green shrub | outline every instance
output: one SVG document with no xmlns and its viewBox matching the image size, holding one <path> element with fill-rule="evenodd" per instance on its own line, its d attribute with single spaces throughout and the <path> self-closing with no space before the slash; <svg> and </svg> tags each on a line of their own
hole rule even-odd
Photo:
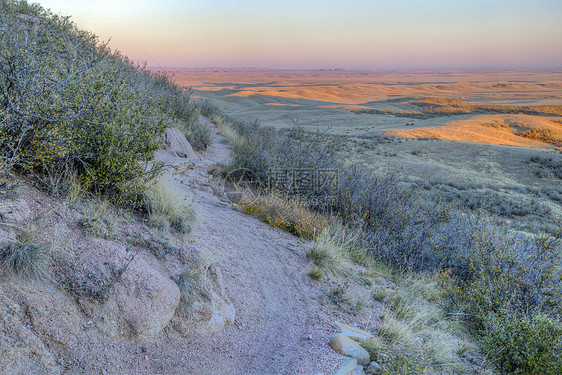
<svg viewBox="0 0 562 375">
<path fill-rule="evenodd" d="M 0 122 L 0 171 L 16 169 L 54 175 L 65 169 L 76 171 L 87 189 L 97 194 L 102 194 L 119 204 L 139 207 L 144 175 L 156 172 L 157 166 L 148 167 L 154 151 L 160 147 L 162 133 L 169 118 L 187 124 L 184 129 L 197 149 L 208 145 L 209 135 L 196 124 L 196 112 L 190 104 L 190 94 L 172 83 L 167 76 L 151 72 L 101 43 L 95 35 L 78 29 L 68 18 L 55 15 L 37 5 L 29 5 L 24 1 L 3 1 L 0 5 L 0 82 L 0 110 L 3 116 Z M 34 18 L 25 19 L 26 14 L 37 18 L 37 24 Z"/>
<path fill-rule="evenodd" d="M 542 374 L 562 374 L 562 322 L 539 313 L 530 317 L 520 317 L 517 312 L 502 311 L 497 313 L 487 312 L 484 318 L 484 331 L 482 343 L 489 356 L 504 373 Z"/>
<path fill-rule="evenodd" d="M 284 170 L 314 170 L 334 168 L 335 164 L 334 156 L 327 146 L 314 142 L 314 138 L 302 132 L 301 128 L 295 128 L 288 135 L 280 133 L 273 129 L 260 127 L 257 122 L 245 123 L 238 121 L 230 121 L 229 126 L 239 135 L 239 139 L 231 145 L 232 149 L 232 160 L 229 167 L 229 171 L 234 178 L 240 176 L 233 172 L 244 171 L 246 178 L 264 185 L 268 182 L 268 174 L 271 169 Z"/>
</svg>

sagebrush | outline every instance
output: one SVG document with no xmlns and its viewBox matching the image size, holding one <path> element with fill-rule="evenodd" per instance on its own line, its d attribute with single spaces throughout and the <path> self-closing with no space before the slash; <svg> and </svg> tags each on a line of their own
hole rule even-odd
<svg viewBox="0 0 562 375">
<path fill-rule="evenodd" d="M 562 336 L 558 334 L 562 326 L 562 286 L 561 279 L 562 251 L 560 229 L 532 235 L 515 231 L 497 219 L 489 210 L 485 211 L 476 205 L 473 210 L 447 201 L 437 194 L 425 194 L 414 188 L 402 184 L 391 171 L 381 176 L 366 172 L 363 167 L 346 165 L 337 161 L 332 152 L 316 140 L 316 136 L 297 128 L 285 133 L 261 127 L 256 123 L 245 123 L 227 118 L 227 124 L 236 134 L 230 171 L 244 171 L 235 178 L 244 177 L 263 189 L 268 187 L 268 171 L 275 169 L 320 169 L 337 167 L 339 171 L 339 186 L 314 193 L 330 198 L 330 204 L 319 207 L 309 207 L 338 218 L 345 226 L 360 232 L 357 242 L 375 258 L 400 270 L 438 274 L 450 315 L 465 317 L 466 324 L 480 341 L 490 360 L 503 372 L 544 373 L 560 372 Z M 268 206 L 256 201 L 250 213 L 261 212 Z M 314 278 L 322 277 L 321 266 L 311 272 Z"/>
<path fill-rule="evenodd" d="M 38 5 L 16 0 L 1 0 L 0 5 L 0 107 L 2 114 L 0 122 L 0 171 L 21 170 L 43 176 L 60 174 L 56 171 L 72 170 L 79 176 L 85 189 L 107 197 L 118 204 L 139 206 L 145 175 L 155 171 L 157 164 L 148 164 L 161 142 L 161 134 L 166 126 L 180 123 L 198 149 L 208 145 L 208 134 L 195 125 L 195 111 L 190 103 L 190 93 L 178 87 L 165 75 L 152 72 L 110 48 L 93 34 L 79 29 L 66 17 L 53 14 Z"/>
</svg>

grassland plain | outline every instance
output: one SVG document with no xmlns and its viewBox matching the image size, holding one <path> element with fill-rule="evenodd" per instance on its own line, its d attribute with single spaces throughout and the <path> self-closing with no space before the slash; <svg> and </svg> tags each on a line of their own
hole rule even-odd
<svg viewBox="0 0 562 375">
<path fill-rule="evenodd" d="M 306 372 L 323 364 L 308 359 L 322 355 L 331 366 L 339 359 L 325 346 L 333 315 L 360 320 L 379 332 L 377 337 L 364 345 L 388 373 L 460 373 L 485 370 L 477 355 L 466 355 L 472 346 L 453 334 L 442 314 L 469 315 L 464 321 L 478 339 L 490 365 L 505 372 L 560 373 L 560 251 L 554 227 L 549 234 L 527 236 L 514 232 L 472 202 L 465 203 L 474 212 L 412 189 L 391 173 L 376 175 L 338 161 L 334 148 L 319 135 L 296 126 L 281 134 L 252 122 L 236 122 L 221 114 L 213 117 L 231 144 L 230 176 L 243 169 L 249 179 L 261 184 L 269 168 L 339 167 L 343 174 L 330 215 L 285 197 L 267 196 L 240 200 L 238 207 L 277 227 L 314 241 L 309 248 L 286 245 L 294 239 L 230 208 L 209 183 L 210 160 L 219 153 L 224 164 L 228 155 L 220 144 L 199 160 L 174 159 L 167 178 L 154 179 L 162 170 L 151 160 L 161 144 L 161 133 L 167 126 L 179 127 L 201 152 L 217 134 L 199 121 L 189 95 L 161 74 L 154 74 L 110 50 L 93 35 L 78 30 L 68 20 L 21 1 L 1 1 L 1 28 L 2 110 L 0 153 L 2 220 L 0 251 L 3 315 L 2 357 L 14 372 L 91 372 L 109 363 L 107 371 L 144 373 L 197 371 L 255 373 Z M 195 338 L 185 347 L 185 321 L 197 316 L 205 326 L 214 313 L 193 311 L 192 297 L 210 296 L 225 306 L 230 305 L 210 256 L 193 263 L 187 253 L 200 254 L 193 241 L 230 257 L 223 262 L 237 272 L 229 275 L 235 303 L 251 330 L 240 326 L 221 333 L 218 342 L 210 337 Z M 409 109 L 391 109 L 390 116 L 425 120 L 486 110 L 511 116 L 512 106 L 476 105 L 445 99 L 408 100 Z M 345 85 L 328 91 L 320 87 L 323 101 L 346 96 L 346 103 L 322 105 L 323 109 L 353 110 L 352 115 L 378 116 L 388 109 L 365 109 L 354 103 L 367 95 L 359 86 L 346 90 Z M 557 134 L 509 124 L 519 136 L 544 144 L 543 148 L 556 147 Z M 533 156 L 529 162 L 540 165 L 540 175 L 558 179 L 558 159 Z M 557 104 L 543 103 L 540 107 L 524 106 L 523 115 L 557 115 Z M 282 88 L 283 97 L 319 98 L 318 89 Z M 529 216 L 520 206 L 508 207 L 510 215 Z M 316 335 L 303 338 L 314 315 Z M 372 314 L 385 308 L 380 324 L 373 323 Z M 197 211 L 205 225 L 191 230 Z M 252 97 L 256 90 L 248 88 L 234 97 Z M 138 347 L 139 340 L 154 338 L 153 346 Z M 307 277 L 336 283 L 327 294 L 328 284 L 314 282 Z M 195 194 L 202 207 L 195 208 L 190 194 Z M 217 351 L 223 360 L 207 360 Z M 287 117 L 288 122 L 298 125 L 298 119 Z M 345 70 L 328 73 L 350 75 Z M 215 294 L 202 284 L 212 284 Z M 283 107 L 269 101 L 267 107 Z M 394 138 L 382 134 L 385 143 Z M 543 90 L 554 90 L 555 82 Z M 505 129 L 505 123 L 492 128 Z"/>
<path fill-rule="evenodd" d="M 484 191 L 486 205 L 476 200 L 463 201 L 461 196 L 453 198 L 444 194 L 428 193 L 400 181 L 400 174 L 389 172 L 385 174 L 368 172 L 362 163 L 353 165 L 348 159 L 339 162 L 332 145 L 322 140 L 325 135 L 305 131 L 299 126 L 283 132 L 230 118 L 222 113 L 211 115 L 222 130 L 231 137 L 233 156 L 228 175 L 244 169 L 244 176 L 255 185 L 265 187 L 267 171 L 273 168 L 291 169 L 296 167 L 322 169 L 330 166 L 340 169 L 340 185 L 321 194 L 333 195 L 334 200 L 327 206 L 315 208 L 332 214 L 345 225 L 359 230 L 359 243 L 376 259 L 397 268 L 412 271 L 436 273 L 442 284 L 450 310 L 469 319 L 464 319 L 470 329 L 479 339 L 488 359 L 502 372 L 555 373 L 561 370 L 559 309 L 560 303 L 560 230 L 557 221 L 543 227 L 527 221 L 540 207 L 512 207 L 504 207 L 502 200 L 490 202 L 490 191 Z M 283 220 L 288 204 L 260 209 L 264 204 L 251 200 L 242 204 L 244 210 L 273 225 L 298 234 L 299 222 L 290 214 Z M 333 262 L 341 251 L 325 252 L 325 245 L 319 245 L 316 251 L 309 253 L 317 266 L 309 276 L 321 280 L 324 269 L 334 270 Z M 552 165 L 551 178 L 556 180 L 559 166 L 556 158 L 542 159 L 534 157 L 528 161 Z M 427 371 L 426 367 L 401 367 L 401 359 L 391 373 Z M 525 218 L 518 223 L 508 219 L 517 215 Z M 386 140 L 390 143 L 397 141 L 387 136 Z"/>
<path fill-rule="evenodd" d="M 178 84 L 192 87 L 194 96 L 212 100 L 234 118 L 244 121 L 258 119 L 262 125 L 284 130 L 298 125 L 338 152 L 338 159 L 347 161 L 349 165 L 358 163 L 377 174 L 392 169 L 403 182 L 423 188 L 429 193 L 436 193 L 471 208 L 488 208 L 519 228 L 532 231 L 536 228 L 554 231 L 559 229 L 562 213 L 561 154 L 562 130 L 562 73 L 537 71 L 409 72 L 376 72 L 336 70 L 299 71 L 206 69 L 192 70 L 172 69 L 173 78 Z"/>
</svg>

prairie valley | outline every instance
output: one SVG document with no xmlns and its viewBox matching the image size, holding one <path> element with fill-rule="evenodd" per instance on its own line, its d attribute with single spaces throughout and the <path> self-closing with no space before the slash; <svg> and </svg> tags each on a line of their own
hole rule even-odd
<svg viewBox="0 0 562 375">
<path fill-rule="evenodd" d="M 359 163 L 377 172 L 394 171 L 402 181 L 421 187 L 429 193 L 437 192 L 449 200 L 458 202 L 472 209 L 483 208 L 491 210 L 522 229 L 557 230 L 562 216 L 562 71 L 520 71 L 376 72 L 340 70 L 315 70 L 303 71 L 207 68 L 203 69 L 166 69 L 180 85 L 193 90 L 193 97 L 210 100 L 234 118 L 246 121 L 257 119 L 262 125 L 285 129 L 298 125 L 307 131 L 315 134 L 350 163 Z"/>
</svg>

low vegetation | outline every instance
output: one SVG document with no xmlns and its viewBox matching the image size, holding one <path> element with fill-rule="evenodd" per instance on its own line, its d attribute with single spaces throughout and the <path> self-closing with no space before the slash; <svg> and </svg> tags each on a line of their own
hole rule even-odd
<svg viewBox="0 0 562 375">
<path fill-rule="evenodd" d="M 318 236 L 317 236 L 312 246 L 307 253 L 307 257 L 312 260 L 319 270 L 321 270 L 322 274 L 328 273 L 337 274 L 348 274 L 350 270 L 348 264 L 350 252 L 345 243 L 334 237 L 326 227 Z"/>
<path fill-rule="evenodd" d="M 527 106 L 486 104 L 474 103 L 456 99 L 448 99 L 440 98 L 426 97 L 411 101 L 407 103 L 420 109 L 417 111 L 401 111 L 385 109 L 358 109 L 353 111 L 357 113 L 378 114 L 395 115 L 393 116 L 402 117 L 424 119 L 443 116 L 470 114 L 522 114 L 548 116 L 553 115 L 558 116 L 562 116 L 562 106 L 558 105 L 545 105 Z M 532 132 L 524 135 L 534 139 L 541 139 L 548 138 L 548 134 L 537 134 Z"/>
<path fill-rule="evenodd" d="M 289 198 L 280 194 L 245 194 L 237 204 L 240 209 L 246 213 L 254 216 L 274 227 L 280 228 L 305 239 L 314 239 L 330 226 L 330 219 L 320 213 L 310 210 L 308 206 L 300 200 L 294 197 Z"/>
<path fill-rule="evenodd" d="M 9 272 L 18 276 L 26 278 L 37 278 L 42 279 L 47 275 L 47 271 L 53 250 L 53 245 L 46 240 L 41 230 L 30 224 L 27 228 L 16 228 L 17 232 L 14 238 L 0 238 L 2 249 L 0 249 L 1 259 L 2 266 Z M 7 232 L 0 231 L 0 236 L 4 236 Z"/>
<path fill-rule="evenodd" d="M 314 142 L 315 136 L 297 128 L 285 133 L 226 119 L 222 118 L 236 135 L 233 144 L 233 158 L 228 172 L 244 171 L 243 177 L 262 190 L 268 186 L 268 169 L 311 168 L 318 169 L 338 167 L 340 186 L 313 192 L 330 199 L 328 205 L 306 207 L 312 211 L 335 218 L 348 228 L 352 228 L 359 233 L 356 243 L 367 250 L 372 258 L 397 270 L 433 275 L 439 279 L 440 295 L 448 315 L 458 317 L 480 342 L 481 350 L 500 372 L 553 373 L 562 371 L 561 347 L 562 336 L 556 334 L 562 327 L 561 253 L 560 230 L 530 235 L 514 231 L 488 212 L 476 207 L 472 210 L 444 200 L 438 195 L 429 195 L 401 184 L 393 174 L 375 175 L 366 172 L 359 166 L 346 168 L 336 162 L 328 149 Z M 319 231 L 310 254 L 316 265 L 310 273 L 317 280 L 334 268 L 331 261 L 342 264 L 337 251 L 332 254 L 323 250 L 327 232 Z M 388 324 L 389 331 L 404 324 L 394 321 L 410 313 L 397 304 Z M 247 212 L 256 214 L 268 223 L 269 212 L 257 200 Z M 391 373 L 399 373 L 409 368 L 399 360 Z M 424 348 L 421 352 L 410 352 L 401 358 L 425 356 Z M 383 335 L 382 342 L 391 347 L 397 342 Z M 426 371 L 451 372 L 444 368 L 426 367 Z M 284 216 L 292 217 L 288 211 Z M 299 226 L 293 223 L 290 228 Z"/>
<path fill-rule="evenodd" d="M 106 239 L 114 239 L 116 236 L 114 223 L 106 217 L 106 213 L 109 207 L 109 202 L 105 201 L 98 202 L 94 201 L 85 202 L 84 215 L 79 220 L 80 225 L 87 234 Z"/>
<path fill-rule="evenodd" d="M 161 142 L 161 134 L 166 127 L 173 126 L 179 127 L 198 149 L 206 148 L 210 139 L 208 131 L 197 121 L 197 111 L 190 101 L 190 94 L 171 82 L 167 76 L 152 72 L 110 48 L 93 34 L 78 29 L 68 18 L 56 15 L 38 5 L 16 0 L 1 0 L 0 5 L 0 107 L 2 114 L 0 122 L 0 172 L 22 171 L 34 173 L 47 189 L 68 176 L 69 170 L 76 174 L 85 190 L 101 195 L 120 205 L 136 207 L 141 205 L 144 182 L 157 172 L 158 166 L 148 164 Z"/>
<path fill-rule="evenodd" d="M 167 231 L 171 228 L 179 232 L 189 232 L 191 223 L 195 220 L 195 212 L 193 200 L 184 189 L 175 185 L 168 177 L 161 177 L 153 181 L 148 182 L 144 190 L 144 200 L 149 216 L 149 220 L 151 224 L 160 229 Z"/>
</svg>

